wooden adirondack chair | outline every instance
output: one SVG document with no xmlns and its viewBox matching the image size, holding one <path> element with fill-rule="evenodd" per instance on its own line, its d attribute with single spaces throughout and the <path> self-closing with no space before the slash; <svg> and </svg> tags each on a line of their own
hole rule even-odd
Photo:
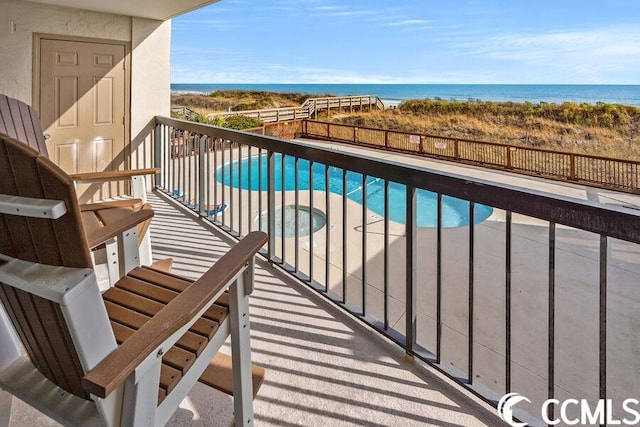
<svg viewBox="0 0 640 427">
<path fill-rule="evenodd" d="M 158 174 L 160 169 L 154 168 L 146 169 L 126 170 L 84 173 L 70 175 L 75 182 L 97 182 L 102 183 L 123 180 L 131 180 L 131 199 L 84 204 L 80 205 L 84 228 L 89 233 L 96 231 L 109 224 L 118 221 L 132 213 L 151 208 L 146 199 L 146 188 L 145 175 Z M 0 134 L 4 134 L 31 147 L 46 158 L 50 158 L 38 113 L 30 106 L 19 100 L 0 94 Z M 139 224 L 138 229 L 138 238 L 141 249 L 141 260 L 143 264 L 151 264 L 152 255 L 149 235 L 147 231 L 150 224 L 150 219 Z M 120 276 L 121 269 L 119 265 L 122 261 L 114 249 L 116 241 L 104 242 L 109 246 L 105 252 L 111 283 Z"/>
<path fill-rule="evenodd" d="M 263 370 L 251 367 L 249 336 L 248 296 L 253 287 L 253 256 L 267 241 L 265 233 L 253 232 L 236 245 L 197 281 L 191 282 L 174 275 L 147 267 L 134 267 L 110 289 L 101 294 L 93 271 L 90 250 L 72 180 L 57 166 L 34 150 L 6 136 L 0 136 L 0 424 L 8 425 L 12 396 L 16 396 L 64 425 L 149 426 L 164 425 L 197 380 L 222 389 L 231 387 L 220 371 L 232 372 L 235 425 L 252 425 L 252 391 L 256 392 L 264 374 Z M 136 213 L 138 218 L 104 228 L 134 243 L 127 246 L 136 252 L 136 221 L 147 219 L 149 212 Z M 232 368 L 228 369 L 229 359 L 216 353 L 230 333 L 232 347 Z"/>
</svg>

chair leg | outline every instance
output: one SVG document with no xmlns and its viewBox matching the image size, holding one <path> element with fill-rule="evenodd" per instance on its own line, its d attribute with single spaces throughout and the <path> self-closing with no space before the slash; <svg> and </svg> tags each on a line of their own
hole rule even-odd
<svg viewBox="0 0 640 427">
<path fill-rule="evenodd" d="M 10 419 L 11 414 L 12 402 L 12 395 L 4 390 L 0 390 L 0 427 L 8 427 Z"/>
<path fill-rule="evenodd" d="M 245 289 L 251 289 L 252 285 L 244 282 L 252 280 L 251 265 L 229 289 L 230 301 L 229 312 L 232 354 L 234 407 L 235 426 L 253 426 L 253 398 L 250 339 L 249 299 Z"/>
</svg>

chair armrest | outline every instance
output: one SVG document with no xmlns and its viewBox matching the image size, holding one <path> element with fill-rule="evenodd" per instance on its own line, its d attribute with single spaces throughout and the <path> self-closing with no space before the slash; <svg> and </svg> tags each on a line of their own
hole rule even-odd
<svg viewBox="0 0 640 427">
<path fill-rule="evenodd" d="M 152 209 L 143 209 L 137 212 L 132 212 L 131 214 L 124 217 L 90 233 L 87 236 L 88 245 L 90 249 L 94 248 L 117 236 L 125 231 L 134 227 L 140 223 L 153 217 L 154 213 Z"/>
<path fill-rule="evenodd" d="M 117 386 L 125 381 L 144 360 L 162 348 L 166 351 L 175 342 L 165 342 L 186 325 L 195 323 L 199 314 L 221 295 L 230 283 L 267 241 L 266 233 L 255 231 L 250 233 L 232 248 L 199 279 L 165 306 L 122 344 L 82 378 L 82 386 L 88 392 L 102 398 L 108 396 Z M 177 341 L 181 336 L 174 336 Z"/>
<path fill-rule="evenodd" d="M 131 198 L 127 199 L 95 202 L 93 203 L 82 204 L 79 206 L 81 212 L 86 212 L 106 209 L 119 208 L 131 208 L 140 207 L 144 204 L 141 199 Z"/>
<path fill-rule="evenodd" d="M 93 172 L 73 174 L 69 176 L 76 181 L 105 181 L 124 180 L 136 176 L 160 174 L 161 170 L 160 168 L 150 168 L 146 169 L 119 170 L 115 171 Z"/>
</svg>

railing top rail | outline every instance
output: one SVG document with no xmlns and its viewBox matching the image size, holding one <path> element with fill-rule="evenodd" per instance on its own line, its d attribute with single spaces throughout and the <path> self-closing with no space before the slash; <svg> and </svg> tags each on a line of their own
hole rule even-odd
<svg viewBox="0 0 640 427">
<path fill-rule="evenodd" d="M 230 140 L 240 144 L 244 144 L 329 165 L 338 168 L 378 177 L 413 187 L 427 190 L 560 224 L 635 243 L 640 243 L 640 213 L 621 206 L 607 206 L 587 200 L 581 200 L 568 197 L 491 181 L 463 176 L 361 155 L 355 155 L 297 141 L 293 141 L 180 120 L 156 116 L 157 123 L 194 133 Z"/>
<path fill-rule="evenodd" d="M 222 112 L 218 112 L 210 113 L 209 116 L 218 115 L 239 115 L 260 113 L 262 114 L 271 112 L 288 111 L 294 111 L 292 110 L 300 111 L 305 109 L 299 105 L 295 107 L 283 107 L 262 109 L 250 110 L 243 110 Z"/>
<path fill-rule="evenodd" d="M 361 99 L 374 100 L 379 99 L 379 97 L 374 95 L 349 95 L 345 96 L 338 96 L 318 97 L 308 98 L 307 100 L 329 100 L 350 99 Z"/>
<path fill-rule="evenodd" d="M 367 99 L 372 104 L 382 103 L 377 96 L 361 95 L 357 96 L 329 97 L 309 98 L 300 106 L 294 106 L 248 110 L 217 112 L 208 114 L 208 116 L 222 116 L 237 115 L 264 114 L 282 112 L 287 112 L 295 110 L 297 112 L 304 112 L 309 106 L 307 105 L 319 102 L 331 101 L 338 102 L 342 100 L 356 99 L 360 100 Z"/>
<path fill-rule="evenodd" d="M 435 138 L 450 141 L 456 141 L 488 145 L 501 147 L 518 149 L 549 153 L 563 155 L 570 155 L 598 160 L 617 161 L 621 163 L 640 165 L 640 161 L 610 157 L 592 155 L 588 154 L 554 150 L 535 147 L 530 147 L 507 144 L 488 141 L 482 141 L 460 138 L 436 135 L 427 134 L 416 132 L 415 133 L 396 130 L 391 130 L 361 126 L 306 119 L 302 121 L 327 125 L 348 127 L 374 131 L 408 135 L 415 135 L 427 138 Z"/>
</svg>

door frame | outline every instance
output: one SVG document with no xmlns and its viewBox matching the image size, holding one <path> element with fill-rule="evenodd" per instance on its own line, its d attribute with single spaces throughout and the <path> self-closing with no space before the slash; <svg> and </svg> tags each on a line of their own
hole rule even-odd
<svg viewBox="0 0 640 427">
<path fill-rule="evenodd" d="M 42 33 L 33 33 L 33 56 L 32 79 L 32 105 L 39 114 L 41 110 L 40 99 L 41 43 L 42 40 L 51 40 L 77 42 L 83 42 L 95 44 L 105 44 L 123 46 L 125 51 L 124 60 L 125 73 L 124 114 L 125 118 L 124 129 L 124 165 L 125 169 L 131 169 L 131 136 L 130 131 L 131 113 L 130 109 L 131 103 L 131 43 L 127 41 L 66 35 Z"/>
</svg>

